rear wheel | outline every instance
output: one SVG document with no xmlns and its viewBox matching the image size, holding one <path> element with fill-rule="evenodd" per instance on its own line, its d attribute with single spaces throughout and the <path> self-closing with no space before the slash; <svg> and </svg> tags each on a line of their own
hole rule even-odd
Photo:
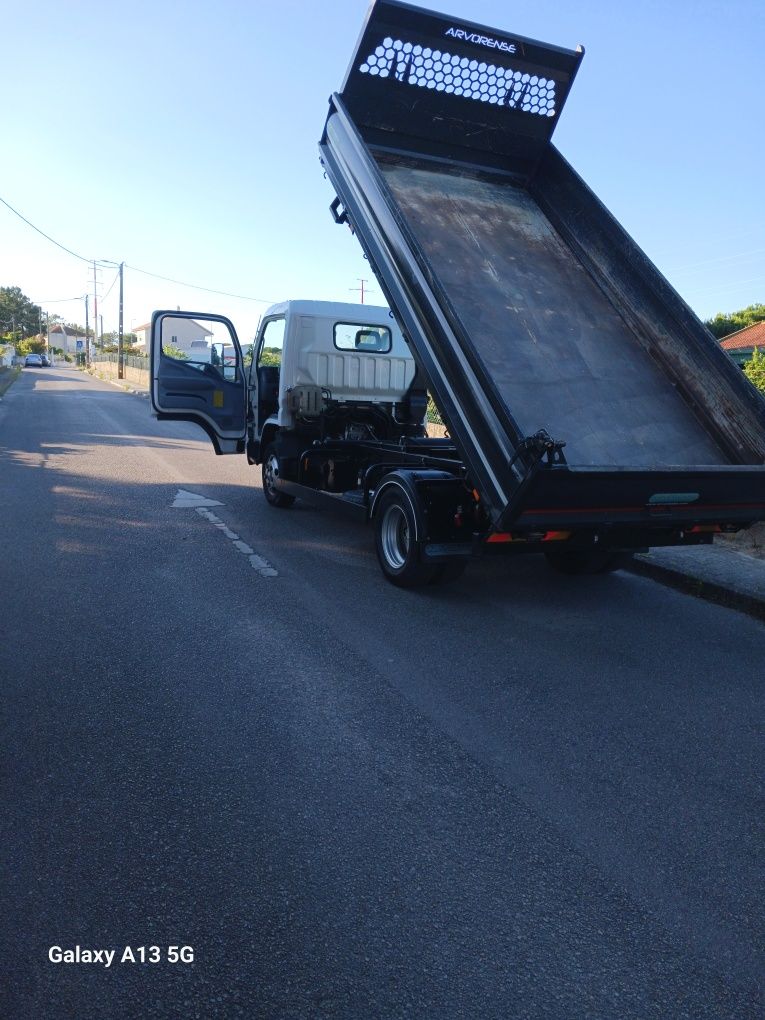
<svg viewBox="0 0 765 1020">
<path fill-rule="evenodd" d="M 287 508 L 293 505 L 295 501 L 295 497 L 280 491 L 276 486 L 279 476 L 279 463 L 275 448 L 272 443 L 265 451 L 262 467 L 262 485 L 265 498 L 270 505 L 279 508 Z"/>
<path fill-rule="evenodd" d="M 416 524 L 412 507 L 406 495 L 398 489 L 392 489 L 382 495 L 375 519 L 375 532 L 377 556 L 382 570 L 387 579 L 399 587 L 411 588 L 427 584 L 434 578 L 436 568 L 421 561 L 416 536 Z"/>
<path fill-rule="evenodd" d="M 627 565 L 632 557 L 632 553 L 609 550 L 572 550 L 550 549 L 544 552 L 549 565 L 559 572 L 570 575 L 591 575 L 608 573 L 622 568 Z"/>
</svg>

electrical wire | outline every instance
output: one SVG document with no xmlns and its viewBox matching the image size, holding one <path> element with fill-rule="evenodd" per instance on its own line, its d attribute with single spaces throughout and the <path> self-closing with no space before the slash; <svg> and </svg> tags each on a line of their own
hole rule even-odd
<svg viewBox="0 0 765 1020">
<path fill-rule="evenodd" d="M 93 261 L 80 255 L 58 242 L 34 225 L 4 199 L 0 196 L 0 201 L 12 212 L 17 216 L 25 223 L 42 236 L 61 249 L 76 258 L 89 264 Z"/>
<path fill-rule="evenodd" d="M 754 284 L 765 285 L 765 274 L 761 276 L 744 280 L 738 280 L 719 288 L 706 290 L 703 296 L 706 303 L 718 296 L 737 290 L 742 287 Z M 692 287 L 686 288 L 690 291 Z"/>
<path fill-rule="evenodd" d="M 141 269 L 134 266 L 126 266 L 135 272 L 178 285 L 205 292 L 263 304 L 273 304 L 271 300 L 254 297 L 250 295 L 245 295 L 222 291 L 177 280 Z M 57 247 L 76 258 L 90 265 L 96 262 L 103 264 L 117 265 L 121 263 L 106 259 L 94 260 L 85 258 L 54 239 L 36 226 L 9 203 L 0 196 L 0 202 L 32 229 L 49 241 Z M 114 280 L 107 293 L 108 294 L 114 284 Z"/>
<path fill-rule="evenodd" d="M 106 301 L 106 299 L 114 286 L 114 285 L 119 277 L 119 269 L 106 292 L 101 299 L 102 303 Z"/>
<path fill-rule="evenodd" d="M 723 256 L 684 266 L 677 267 L 673 267 L 667 272 L 682 272 L 706 266 L 734 260 L 764 253 L 765 248 L 758 248 L 747 252 L 743 252 L 733 255 Z"/>
<path fill-rule="evenodd" d="M 148 276 L 178 285 L 209 293 L 216 294 L 263 304 L 273 304 L 273 301 L 252 296 L 233 293 L 201 286 L 174 279 L 144 270 L 126 263 L 125 267 L 142 274 Z"/>
</svg>

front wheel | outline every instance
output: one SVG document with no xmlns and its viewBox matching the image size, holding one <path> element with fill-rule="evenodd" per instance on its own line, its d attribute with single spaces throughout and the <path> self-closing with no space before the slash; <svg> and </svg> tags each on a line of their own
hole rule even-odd
<svg viewBox="0 0 765 1020">
<path fill-rule="evenodd" d="M 281 491 L 275 486 L 279 476 L 279 463 L 274 444 L 270 444 L 266 450 L 262 464 L 262 485 L 265 498 L 270 505 L 279 508 L 287 508 L 293 505 L 295 501 L 295 497 Z"/>
<path fill-rule="evenodd" d="M 416 536 L 416 524 L 412 507 L 406 495 L 395 489 L 383 494 L 375 518 L 375 532 L 377 556 L 383 573 L 390 582 L 400 587 L 411 588 L 427 584 L 434 578 L 434 566 L 421 562 Z"/>
</svg>

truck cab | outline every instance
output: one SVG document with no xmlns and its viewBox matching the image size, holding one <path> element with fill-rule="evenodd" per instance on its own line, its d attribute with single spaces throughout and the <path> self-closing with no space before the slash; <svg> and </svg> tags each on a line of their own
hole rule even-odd
<svg viewBox="0 0 765 1020">
<path fill-rule="evenodd" d="M 180 311 L 155 311 L 152 322 L 152 405 L 159 419 L 193 420 L 207 432 L 218 454 L 247 453 L 250 463 L 261 463 L 265 450 L 276 444 L 289 446 L 290 437 L 298 447 L 313 439 L 393 438 L 422 433 L 427 399 L 423 390 L 415 392 L 416 366 L 405 340 L 387 308 L 319 301 L 293 300 L 270 306 L 263 317 L 253 344 L 243 348 L 232 323 L 224 317 Z M 207 350 L 179 352 L 171 341 L 190 320 L 211 337 Z"/>
</svg>

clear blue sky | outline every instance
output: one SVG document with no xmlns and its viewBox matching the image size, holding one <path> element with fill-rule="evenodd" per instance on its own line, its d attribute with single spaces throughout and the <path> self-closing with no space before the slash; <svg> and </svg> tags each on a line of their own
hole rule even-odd
<svg viewBox="0 0 765 1020">
<path fill-rule="evenodd" d="M 340 87 L 366 11 L 365 0 L 216 1 L 139 0 L 128 5 L 34 0 L 7 6 L 3 16 L 3 120 L 0 195 L 42 230 L 87 259 L 110 259 L 166 276 L 271 302 L 295 297 L 356 300 L 357 278 L 371 276 L 350 233 L 333 225 L 327 209 L 333 195 L 321 172 L 316 151 L 330 93 Z M 587 53 L 553 140 L 700 316 L 765 300 L 765 147 L 763 130 L 765 5 L 761 0 L 630 0 L 535 0 L 534 4 L 440 0 L 434 8 L 506 31 L 569 47 L 584 44 Z M 0 286 L 19 285 L 30 298 L 71 321 L 84 322 L 84 301 L 58 303 L 92 291 L 92 269 L 48 243 L 0 204 Z M 265 304 L 206 294 L 126 270 L 125 328 L 144 323 L 155 306 L 218 311 L 232 316 L 243 340 L 251 337 Z M 99 272 L 105 330 L 117 328 L 117 294 L 113 268 Z M 371 301 L 383 302 L 373 279 Z"/>
</svg>

